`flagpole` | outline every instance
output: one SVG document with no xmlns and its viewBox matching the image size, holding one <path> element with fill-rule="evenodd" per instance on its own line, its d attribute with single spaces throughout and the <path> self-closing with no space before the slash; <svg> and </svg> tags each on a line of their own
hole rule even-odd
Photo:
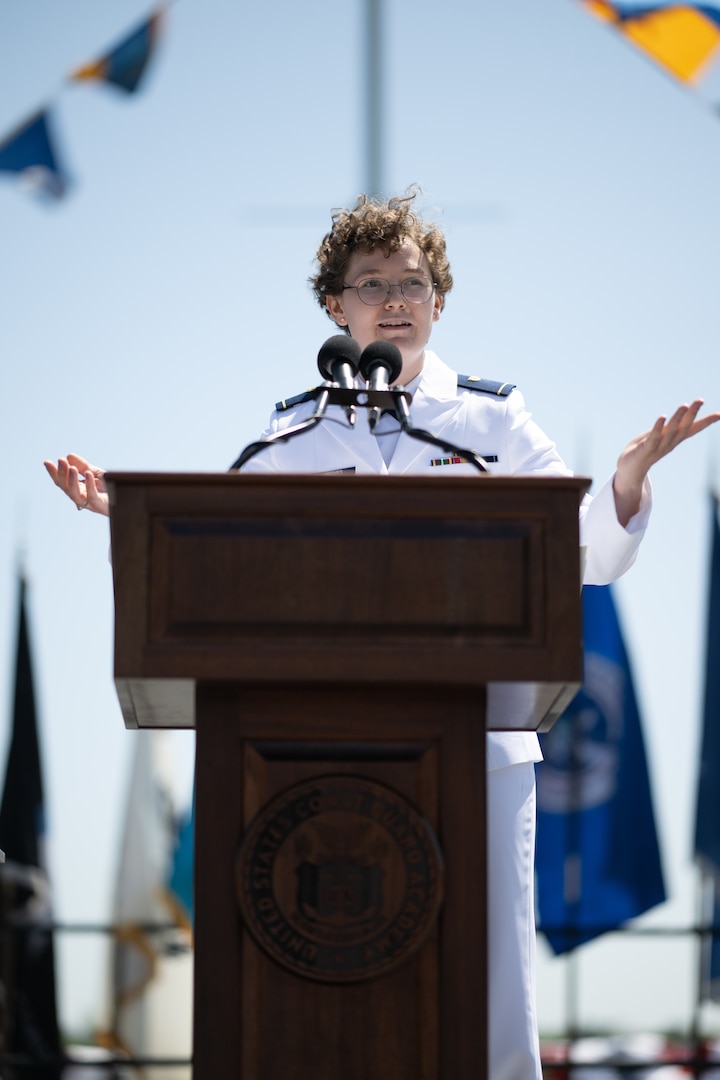
<svg viewBox="0 0 720 1080">
<path fill-rule="evenodd" d="M 0 1052 L 5 1053 L 12 1049 L 12 1037 L 15 1026 L 15 1004 L 16 1000 L 14 970 L 14 937 L 10 921 L 10 914 L 14 906 L 14 883 L 3 875 L 0 879 L 0 978 L 4 991 L 4 1006 L 0 1015 Z"/>
<path fill-rule="evenodd" d="M 718 500 L 715 491 L 711 489 L 711 534 L 709 554 L 709 583 L 706 640 L 706 665 L 699 766 L 698 770 L 694 852 L 700 875 L 699 906 L 697 1003 L 693 1020 L 693 1033 L 696 1049 L 700 1049 L 700 1014 L 705 1001 L 716 1000 L 715 979 L 720 978 L 720 942 L 716 941 L 717 897 L 716 875 L 720 874 L 720 831 L 718 827 L 720 800 L 717 783 L 717 774 L 720 761 L 720 737 L 718 726 L 720 711 L 720 681 L 718 677 L 717 656 L 720 649 L 720 523 L 718 519 Z"/>
<path fill-rule="evenodd" d="M 370 196 L 380 196 L 382 188 L 382 111 L 383 101 L 381 39 L 381 0 L 366 0 L 366 166 L 367 170 L 366 185 L 366 193 Z"/>
<path fill-rule="evenodd" d="M 565 992 L 565 1004 L 566 1032 L 568 1040 L 568 1057 L 572 1055 L 573 1044 L 580 1038 L 579 1007 L 579 951 L 576 947 L 567 954 L 566 965 Z"/>
<path fill-rule="evenodd" d="M 701 1012 L 710 973 L 710 951 L 712 947 L 712 936 L 708 934 L 708 927 L 711 926 L 712 896 L 709 879 L 704 869 L 698 868 L 699 878 L 697 912 L 697 923 L 699 930 L 697 938 L 697 967 L 696 994 L 691 1027 L 691 1036 L 693 1044 L 693 1057 L 699 1059 L 701 1054 Z M 693 1075 L 698 1076 L 698 1072 L 694 1070 Z"/>
<path fill-rule="evenodd" d="M 581 770 L 579 717 L 573 714 L 571 721 L 570 769 L 570 813 L 567 821 L 564 882 L 565 910 L 567 930 L 570 935 L 579 935 L 583 881 L 582 868 L 582 856 L 583 848 L 581 808 L 582 804 L 582 779 Z M 579 1005 L 579 962 L 577 939 L 575 944 L 571 944 L 566 967 L 566 1025 L 571 1053 L 573 1044 L 580 1036 Z"/>
</svg>

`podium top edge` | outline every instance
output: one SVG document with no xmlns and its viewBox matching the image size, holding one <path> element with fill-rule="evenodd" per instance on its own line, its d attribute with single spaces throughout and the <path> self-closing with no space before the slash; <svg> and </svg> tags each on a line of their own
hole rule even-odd
<svg viewBox="0 0 720 1080">
<path fill-rule="evenodd" d="M 213 485 L 230 487 L 241 484 L 253 487 L 286 486 L 290 480 L 299 487 L 332 484 L 372 486 L 382 483 L 396 486 L 419 487 L 436 483 L 438 478 L 422 474 L 400 475 L 353 474 L 348 476 L 328 473 L 305 473 L 241 474 L 237 472 L 147 472 L 110 470 L 103 476 L 109 487 L 206 486 L 210 481 Z M 546 487 L 560 490 L 564 489 L 584 492 L 592 485 L 592 478 L 584 476 L 518 475 L 486 475 L 441 478 L 442 485 L 466 486 L 481 483 L 507 486 L 519 489 Z"/>
</svg>

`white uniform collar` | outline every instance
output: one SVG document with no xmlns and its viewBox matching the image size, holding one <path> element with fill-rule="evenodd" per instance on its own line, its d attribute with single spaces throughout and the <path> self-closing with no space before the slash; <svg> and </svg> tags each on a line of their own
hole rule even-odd
<svg viewBox="0 0 720 1080">
<path fill-rule="evenodd" d="M 425 350 L 423 367 L 421 372 L 417 391 L 430 398 L 437 400 L 455 399 L 457 395 L 457 373 L 440 360 L 438 356 L 431 350 Z"/>
</svg>

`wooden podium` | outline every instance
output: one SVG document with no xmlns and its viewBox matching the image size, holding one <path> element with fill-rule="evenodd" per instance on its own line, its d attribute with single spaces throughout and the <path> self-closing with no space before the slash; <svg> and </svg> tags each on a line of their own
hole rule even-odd
<svg viewBox="0 0 720 1080">
<path fill-rule="evenodd" d="M 200 1080 L 475 1080 L 487 1076 L 485 801 L 485 728 L 544 729 L 565 708 L 582 679 L 578 505 L 590 481 L 574 478 L 161 475 L 109 474 L 116 619 L 115 678 L 126 727 L 197 728 L 196 779 L 194 1078 Z"/>
</svg>

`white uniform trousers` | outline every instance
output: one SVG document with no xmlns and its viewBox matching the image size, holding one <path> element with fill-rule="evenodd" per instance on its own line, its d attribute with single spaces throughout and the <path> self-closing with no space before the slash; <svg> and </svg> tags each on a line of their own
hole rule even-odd
<svg viewBox="0 0 720 1080">
<path fill-rule="evenodd" d="M 542 1080 L 536 1006 L 536 946 L 534 880 L 536 811 L 534 763 L 526 762 L 488 771 L 487 776 L 488 833 L 488 968 L 489 1012 L 489 1080 Z"/>
</svg>

